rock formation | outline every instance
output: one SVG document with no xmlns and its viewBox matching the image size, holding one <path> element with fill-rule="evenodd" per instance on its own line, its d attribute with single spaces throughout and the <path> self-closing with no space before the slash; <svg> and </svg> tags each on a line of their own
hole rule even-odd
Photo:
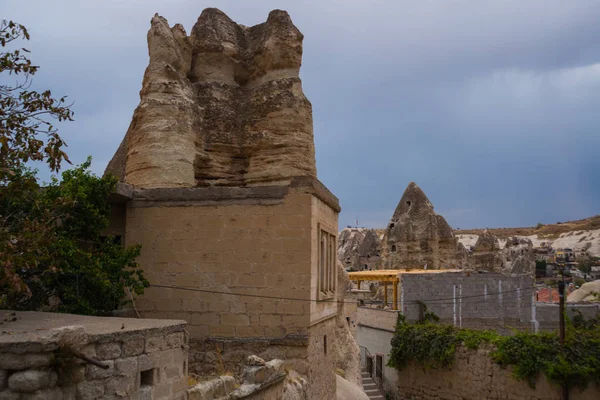
<svg viewBox="0 0 600 400">
<path fill-rule="evenodd" d="M 468 267 L 479 270 L 486 270 L 492 272 L 501 272 L 507 274 L 524 274 L 533 275 L 535 272 L 535 262 L 536 258 L 531 240 L 527 238 L 514 236 L 507 239 L 505 243 L 501 243 L 499 239 L 486 229 L 477 239 L 476 243 L 471 248 L 467 262 Z"/>
<path fill-rule="evenodd" d="M 567 302 L 600 302 L 600 280 L 584 283 L 580 288 L 574 291 L 568 295 Z"/>
<path fill-rule="evenodd" d="M 385 268 L 423 268 L 426 264 L 429 269 L 441 269 L 463 267 L 464 247 L 459 245 L 452 229 L 441 215 L 435 214 L 433 206 L 425 194 L 416 183 L 411 182 L 406 189 L 387 227 L 382 246 L 382 252 Z"/>
<path fill-rule="evenodd" d="M 316 176 L 311 104 L 303 94 L 299 73 L 301 64 L 303 34 L 294 26 L 286 11 L 275 10 L 270 13 L 266 22 L 252 27 L 240 26 L 218 9 L 210 8 L 203 11 L 188 37 L 181 24 L 170 27 L 166 19 L 155 14 L 148 33 L 149 63 L 144 75 L 139 103 L 124 139 L 106 170 L 126 182 L 143 188 L 209 186 L 243 186 L 285 184 L 294 176 Z"/>
<path fill-rule="evenodd" d="M 535 275 L 535 265 L 536 257 L 533 249 L 533 245 L 530 239 L 519 237 L 510 237 L 507 241 L 503 250 L 502 249 L 503 268 L 502 272 L 509 274 L 522 274 Z"/>
<path fill-rule="evenodd" d="M 380 239 L 374 229 L 356 228 L 346 228 L 340 232 L 338 239 L 338 259 L 346 268 L 350 267 L 354 270 L 377 269 L 380 267 Z"/>
<path fill-rule="evenodd" d="M 338 301 L 340 301 L 336 318 L 335 339 L 333 342 L 333 351 L 336 369 L 343 371 L 345 379 L 355 385 L 361 386 L 360 353 L 360 349 L 350 329 L 346 316 L 346 312 L 347 302 L 353 300 L 345 295 L 350 283 L 349 277 L 341 263 L 337 261 L 336 265 L 338 269 L 337 288 L 337 295 Z"/>
<path fill-rule="evenodd" d="M 503 267 L 503 260 L 501 256 L 501 247 L 498 238 L 492 234 L 487 230 L 485 230 L 482 235 L 479 236 L 475 244 L 471 249 L 471 252 L 468 261 L 468 265 L 472 268 L 480 270 L 494 271 L 497 272 L 501 271 Z"/>
</svg>

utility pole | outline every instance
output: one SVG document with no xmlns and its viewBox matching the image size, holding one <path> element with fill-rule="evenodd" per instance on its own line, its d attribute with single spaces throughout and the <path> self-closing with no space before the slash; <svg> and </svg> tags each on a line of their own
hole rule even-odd
<svg viewBox="0 0 600 400">
<path fill-rule="evenodd" d="M 559 329 L 560 345 L 563 346 L 565 345 L 565 288 L 564 273 L 564 269 L 561 269 L 561 279 L 558 283 L 559 303 Z M 569 389 L 567 384 L 563 384 L 562 389 L 562 400 L 569 400 Z"/>
<path fill-rule="evenodd" d="M 558 282 L 559 306 L 559 325 L 560 343 L 563 347 L 565 340 L 565 321 L 564 317 L 565 309 L 565 288 L 564 275 L 560 274 L 562 275 L 562 280 Z"/>
</svg>

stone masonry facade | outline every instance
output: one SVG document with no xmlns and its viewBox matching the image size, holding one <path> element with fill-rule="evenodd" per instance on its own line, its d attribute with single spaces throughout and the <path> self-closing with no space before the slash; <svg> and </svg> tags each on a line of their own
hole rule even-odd
<svg viewBox="0 0 600 400">
<path fill-rule="evenodd" d="M 23 314 L 25 322 L 32 321 L 24 328 L 17 325 L 5 328 L 14 330 L 13 335 L 0 335 L 0 399 L 30 399 L 61 400 L 73 399 L 84 400 L 99 399 L 148 400 L 153 399 L 176 400 L 185 399 L 187 391 L 187 340 L 184 321 L 169 321 L 135 320 L 120 318 L 96 318 L 44 313 L 17 313 L 18 319 Z M 87 339 L 77 351 L 103 365 L 98 366 L 76 357 L 61 343 L 60 333 L 79 329 Z M 44 320 L 52 319 L 52 325 L 69 324 L 73 318 L 77 325 L 55 330 L 44 328 Z"/>
<path fill-rule="evenodd" d="M 297 176 L 290 185 L 261 187 L 211 187 L 148 189 L 135 189 L 122 184 L 115 204 L 126 212 L 113 214 L 119 221 L 112 221 L 111 232 L 122 237 L 126 245 L 142 244 L 142 251 L 138 261 L 151 285 L 135 303 L 143 318 L 181 319 L 187 321 L 190 335 L 190 371 L 203 376 L 230 371 L 235 373 L 248 355 L 255 354 L 268 360 L 275 358 L 285 360 L 287 366 L 307 376 L 314 398 L 327 399 L 335 395 L 330 389 L 335 383 L 334 368 L 315 370 L 310 365 L 334 365 L 325 343 L 335 340 L 335 320 L 338 306 L 334 296 L 321 302 L 318 291 L 322 259 L 330 259 L 335 280 L 335 242 L 331 246 L 331 257 L 320 257 L 319 235 L 321 231 L 337 236 L 339 206 L 336 199 L 317 179 Z"/>
</svg>

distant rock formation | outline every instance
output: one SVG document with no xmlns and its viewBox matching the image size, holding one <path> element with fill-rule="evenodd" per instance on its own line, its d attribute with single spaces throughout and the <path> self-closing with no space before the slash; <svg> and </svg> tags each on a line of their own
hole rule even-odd
<svg viewBox="0 0 600 400">
<path fill-rule="evenodd" d="M 568 295 L 567 302 L 600 302 L 600 280 L 584 283 L 580 288 L 574 291 Z"/>
<path fill-rule="evenodd" d="M 503 268 L 502 272 L 509 274 L 520 274 L 535 275 L 535 265 L 536 257 L 533 249 L 533 245 L 530 239 L 519 237 L 510 237 L 507 241 L 503 250 L 502 249 Z"/>
<path fill-rule="evenodd" d="M 508 238 L 505 243 L 501 243 L 499 239 L 486 229 L 472 247 L 467 261 L 468 267 L 479 270 L 486 270 L 492 272 L 501 272 L 507 274 L 522 274 L 533 275 L 535 272 L 535 261 L 536 259 L 531 239 L 516 236 Z"/>
<path fill-rule="evenodd" d="M 485 270 L 499 272 L 503 269 L 503 260 L 501 256 L 501 247 L 498 238 L 492 234 L 488 230 L 484 230 L 483 234 L 479 236 L 475 244 L 471 249 L 471 252 L 468 261 L 468 265 L 472 268 L 480 270 Z"/>
<path fill-rule="evenodd" d="M 382 245 L 382 254 L 385 268 L 423 268 L 426 264 L 428 269 L 442 269 L 463 267 L 464 262 L 465 250 L 455 237 L 452 229 L 441 215 L 435 214 L 433 206 L 425 194 L 416 183 L 411 182 L 406 189 L 387 227 Z"/>
<path fill-rule="evenodd" d="M 178 24 L 171 28 L 165 18 L 155 15 L 148 33 L 149 63 L 144 75 L 139 103 L 124 139 L 106 170 L 126 182 L 143 188 L 209 186 L 243 186 L 285 184 L 294 176 L 316 176 L 311 104 L 303 94 L 299 73 L 301 64 L 303 34 L 294 26 L 286 11 L 275 10 L 270 13 L 266 22 L 252 27 L 238 25 L 222 12 L 214 8 L 204 9 L 188 37 L 182 26 Z"/>
<path fill-rule="evenodd" d="M 338 258 L 345 268 L 351 268 L 355 270 L 376 269 L 380 269 L 380 239 L 374 229 L 358 228 L 345 228 L 340 233 L 338 237 Z"/>
</svg>

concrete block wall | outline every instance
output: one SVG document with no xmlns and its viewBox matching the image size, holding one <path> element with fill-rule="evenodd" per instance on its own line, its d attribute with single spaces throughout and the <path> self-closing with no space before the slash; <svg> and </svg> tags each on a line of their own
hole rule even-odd
<svg viewBox="0 0 600 400">
<path fill-rule="evenodd" d="M 559 304 L 538 302 L 536 305 L 536 320 L 539 325 L 539 330 L 550 331 L 555 331 L 559 329 Z M 585 319 L 589 319 L 594 318 L 600 315 L 600 304 L 586 303 L 566 303 L 567 316 L 572 319 L 576 313 L 575 309 L 580 312 Z"/>
<path fill-rule="evenodd" d="M 33 322 L 24 328 L 14 325 L 15 331 L 11 338 L 0 337 L 0 399 L 35 399 L 58 400 L 76 399 L 80 400 L 105 399 L 143 400 L 147 399 L 182 400 L 186 398 L 187 386 L 187 343 L 184 321 L 145 321 L 114 318 L 81 317 L 76 326 L 83 332 L 79 336 L 84 337 L 89 332 L 86 343 L 79 351 L 86 356 L 98 361 L 108 368 L 103 368 L 72 356 L 59 346 L 59 342 L 54 340 L 60 336 L 60 332 L 44 328 L 44 318 L 54 315 L 47 313 L 30 313 L 25 317 Z M 55 314 L 53 325 L 59 325 L 64 315 Z M 38 330 L 49 334 L 45 337 L 38 334 Z M 139 326 L 132 329 L 128 328 L 129 324 Z M 63 326 L 72 322 L 66 320 Z"/>
<path fill-rule="evenodd" d="M 532 329 L 533 297 L 533 282 L 531 278 L 523 275 L 503 275 L 498 273 L 448 272 L 446 273 L 413 273 L 401 275 L 400 289 L 401 309 L 410 322 L 418 320 L 421 313 L 421 306 L 415 302 L 421 301 L 426 305 L 428 310 L 435 313 L 443 323 L 459 326 L 478 329 L 502 329 L 506 326 L 518 329 Z"/>
</svg>

